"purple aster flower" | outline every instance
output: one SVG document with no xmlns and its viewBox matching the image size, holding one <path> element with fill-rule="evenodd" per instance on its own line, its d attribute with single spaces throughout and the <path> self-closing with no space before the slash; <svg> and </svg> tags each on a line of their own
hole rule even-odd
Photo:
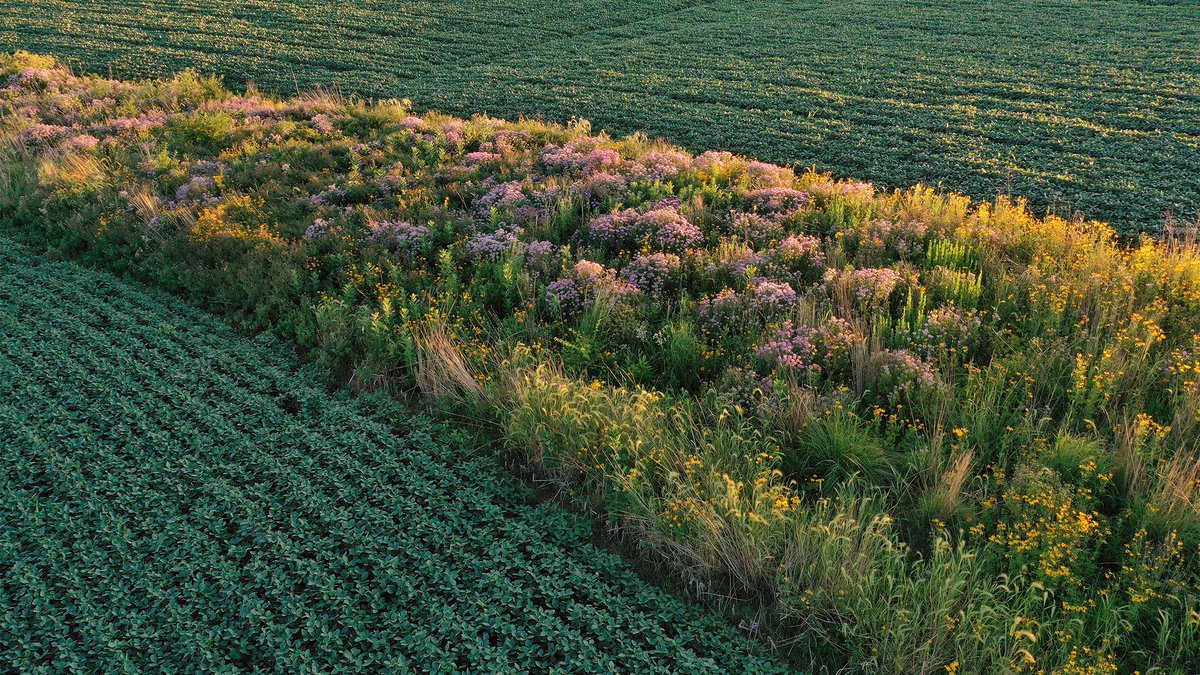
<svg viewBox="0 0 1200 675">
<path fill-rule="evenodd" d="M 497 260 L 505 253 L 514 247 L 518 242 L 517 234 L 511 231 L 501 229 L 494 232 L 476 235 L 467 240 L 466 247 L 468 255 L 473 259 L 491 261 Z"/>
<path fill-rule="evenodd" d="M 322 113 L 314 116 L 311 121 L 313 129 L 321 133 L 326 134 L 334 131 L 334 127 L 331 118 L 328 114 Z"/>
<path fill-rule="evenodd" d="M 870 311 L 885 306 L 895 290 L 904 280 L 901 274 L 890 268 L 862 268 L 848 271 L 828 270 L 825 276 L 826 285 L 834 293 L 844 292 L 862 309 Z"/>
<path fill-rule="evenodd" d="M 676 151 L 652 151 L 645 154 L 629 165 L 630 173 L 640 178 L 653 181 L 667 180 L 674 177 L 686 169 L 690 168 L 692 160 L 687 154 Z"/>
<path fill-rule="evenodd" d="M 480 165 L 500 161 L 501 155 L 495 152 L 477 151 L 468 153 L 463 156 L 463 165 L 469 167 L 476 167 Z"/>
<path fill-rule="evenodd" d="M 582 308 L 584 304 L 583 296 L 576 281 L 568 277 L 551 282 L 547 287 L 545 297 L 548 304 L 557 312 L 564 315 L 572 313 Z"/>
<path fill-rule="evenodd" d="M 813 329 L 805 326 L 797 326 L 788 320 L 770 332 L 766 340 L 756 351 L 756 356 L 766 364 L 768 368 L 782 370 L 804 375 L 814 369 L 817 350 L 812 339 Z"/>
<path fill-rule="evenodd" d="M 746 198 L 757 212 L 779 219 L 787 218 L 811 202 L 811 197 L 806 193 L 787 187 L 772 187 L 751 191 L 746 194 Z"/>
<path fill-rule="evenodd" d="M 403 250 L 414 251 L 419 249 L 421 244 L 430 232 L 426 226 L 417 225 L 404 221 L 381 221 L 371 226 L 364 242 L 383 246 L 395 250 Z"/>
<path fill-rule="evenodd" d="M 643 215 L 639 220 L 639 225 L 664 251 L 683 253 L 686 249 L 698 246 L 703 240 L 703 235 L 700 229 L 685 218 L 676 208 L 658 208 Z"/>
<path fill-rule="evenodd" d="M 482 214 L 487 214 L 496 209 L 515 208 L 529 203 L 529 197 L 524 193 L 522 181 L 509 181 L 497 184 L 475 201 L 475 209 Z"/>
<path fill-rule="evenodd" d="M 216 182 L 214 178 L 207 176 L 194 176 L 190 180 L 179 187 L 175 194 L 175 203 L 180 204 L 200 202 L 203 198 L 211 195 L 212 191 L 216 189 Z"/>
<path fill-rule="evenodd" d="M 620 167 L 624 163 L 618 152 L 600 146 L 600 140 L 594 137 L 585 136 L 571 140 L 562 146 L 547 145 L 540 154 L 543 163 L 548 170 L 563 172 L 578 172 L 584 176 L 599 171 Z"/>
<path fill-rule="evenodd" d="M 311 224 L 307 228 L 304 235 L 306 239 L 315 240 L 322 239 L 329 236 L 332 224 L 328 219 L 318 218 Z"/>
<path fill-rule="evenodd" d="M 681 264 L 680 257 L 671 253 L 638 254 L 621 272 L 621 278 L 646 293 L 655 294 L 661 293 L 667 285 L 672 275 L 680 270 Z"/>
<path fill-rule="evenodd" d="M 574 185 L 574 189 L 592 204 L 598 204 L 619 196 L 625 194 L 628 188 L 628 184 L 625 177 L 617 174 L 602 172 L 596 172 L 589 175 Z"/>
<path fill-rule="evenodd" d="M 701 324 L 706 331 L 713 335 L 723 335 L 741 332 L 746 314 L 746 304 L 743 298 L 732 289 L 726 288 L 715 295 L 701 301 L 699 307 L 699 313 Z"/>
<path fill-rule="evenodd" d="M 769 316 L 781 313 L 789 309 L 795 305 L 797 300 L 797 294 L 791 285 L 785 282 L 778 282 L 765 279 L 760 279 L 755 282 L 752 295 L 752 300 L 755 308 L 763 312 Z"/>
<path fill-rule="evenodd" d="M 896 400 L 901 396 L 910 396 L 924 390 L 932 389 L 938 384 L 937 371 L 934 366 L 917 355 L 907 350 L 885 350 L 874 355 L 872 361 L 875 371 L 876 386 L 892 400 Z"/>
</svg>

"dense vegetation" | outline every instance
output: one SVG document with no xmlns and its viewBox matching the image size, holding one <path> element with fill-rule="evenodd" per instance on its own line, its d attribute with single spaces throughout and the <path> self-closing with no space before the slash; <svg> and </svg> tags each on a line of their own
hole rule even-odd
<svg viewBox="0 0 1200 675">
<path fill-rule="evenodd" d="M 714 151 L 696 156 L 639 136 L 616 140 L 586 127 L 414 114 L 402 100 L 369 104 L 317 95 L 282 101 L 231 93 L 195 74 L 137 84 L 71 75 L 46 57 L 19 55 L 3 60 L 0 226 L 37 246 L 144 278 L 221 312 L 245 328 L 271 330 L 356 387 L 428 398 L 568 499 L 606 515 L 613 530 L 673 573 L 690 593 L 757 625 L 804 664 L 895 672 L 1191 670 L 1200 654 L 1200 251 L 1186 232 L 1122 245 L 1104 224 L 1037 218 L 1004 198 L 982 203 L 921 188 L 891 193 Z"/>
<path fill-rule="evenodd" d="M 783 2 L 776 0 L 654 0 L 647 2 L 559 0 L 431 0 L 351 3 L 218 0 L 199 2 L 0 0 L 0 49 L 31 49 L 66 57 L 88 71 L 140 77 L 167 76 L 186 66 L 224 75 L 238 87 L 251 80 L 277 94 L 329 85 L 360 96 L 410 97 L 418 107 L 452 114 L 539 115 L 560 123 L 580 115 L 617 134 L 646 131 L 699 151 L 722 148 L 779 163 L 810 166 L 890 186 L 939 183 L 977 198 L 990 200 L 997 192 L 1026 196 L 1035 206 L 1109 221 L 1121 231 L 1161 227 L 1165 211 L 1186 222 L 1200 214 L 1200 16 L 1200 3 L 1132 0 L 931 0 L 919 3 L 878 0 Z"/>
<path fill-rule="evenodd" d="M 747 654 L 746 640 L 726 626 L 639 580 L 617 558 L 587 543 L 590 527 L 553 506 L 531 504 L 531 495 L 489 458 L 471 452 L 461 439 L 417 417 L 398 427 L 367 400 L 330 396 L 314 378 L 300 375 L 271 345 L 252 343 L 176 301 L 64 263 L 47 263 L 0 239 L 0 566 L 0 661 L 9 672 L 123 671 L 306 672 L 420 671 L 505 672 L 515 663 L 537 672 L 667 672 L 668 662 L 687 672 L 777 672 L 769 661 Z"/>
</svg>

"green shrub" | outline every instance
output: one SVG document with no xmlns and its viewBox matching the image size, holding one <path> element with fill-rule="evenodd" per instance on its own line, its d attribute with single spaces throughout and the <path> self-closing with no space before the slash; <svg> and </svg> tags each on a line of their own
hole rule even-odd
<svg viewBox="0 0 1200 675">
<path fill-rule="evenodd" d="M 843 410 L 833 410 L 830 414 L 815 416 L 800 434 L 794 446 L 788 448 L 784 461 L 784 470 L 788 475 L 800 478 L 817 475 L 834 482 L 841 482 L 858 475 L 870 482 L 881 482 L 892 472 L 892 466 L 882 442 L 855 416 Z"/>
</svg>

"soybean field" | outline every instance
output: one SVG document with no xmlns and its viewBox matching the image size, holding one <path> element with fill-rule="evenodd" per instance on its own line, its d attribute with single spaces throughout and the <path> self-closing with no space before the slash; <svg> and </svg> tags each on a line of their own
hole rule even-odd
<svg viewBox="0 0 1200 675">
<path fill-rule="evenodd" d="M 1200 2 L 1112 0 L 921 1 L 652 0 L 644 2 L 558 0 L 421 0 L 413 2 L 156 1 L 0 0 L 0 50 L 29 49 L 66 58 L 81 69 L 127 77 L 170 74 L 186 67 L 222 75 L 235 87 L 250 81 L 281 94 L 319 86 L 371 97 L 410 97 L 417 107 L 461 115 L 542 116 L 556 122 L 581 116 L 614 133 L 648 132 L 696 150 L 729 149 L 772 162 L 808 166 L 900 188 L 920 181 L 985 199 L 1001 193 L 1028 197 L 1035 209 L 1109 221 L 1121 231 L 1157 230 L 1168 216 L 1185 221 L 1197 218 L 1200 191 Z"/>
<path fill-rule="evenodd" d="M 0 662 L 15 671 L 120 670 L 335 672 L 370 670 L 506 672 L 515 662 L 534 672 L 776 672 L 779 667 L 754 655 L 732 628 L 638 579 L 619 559 L 587 543 L 588 523 L 541 503 L 490 459 L 472 454 L 464 440 L 424 419 L 381 414 L 382 402 L 328 392 L 267 340 L 246 341 L 218 322 L 164 295 L 68 264 L 46 261 L 0 239 Z"/>
</svg>

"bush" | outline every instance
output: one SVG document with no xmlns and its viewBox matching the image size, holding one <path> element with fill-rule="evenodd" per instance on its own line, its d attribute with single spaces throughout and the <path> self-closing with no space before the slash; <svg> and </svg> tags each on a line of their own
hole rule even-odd
<svg viewBox="0 0 1200 675">
<path fill-rule="evenodd" d="M 795 447 L 789 448 L 784 460 L 784 470 L 790 476 L 801 478 L 818 475 L 825 479 L 837 482 L 860 476 L 870 482 L 881 482 L 888 476 L 892 468 L 882 442 L 852 413 L 845 410 L 840 403 L 830 403 L 832 408 L 823 415 L 816 416 L 800 434 Z"/>
</svg>

